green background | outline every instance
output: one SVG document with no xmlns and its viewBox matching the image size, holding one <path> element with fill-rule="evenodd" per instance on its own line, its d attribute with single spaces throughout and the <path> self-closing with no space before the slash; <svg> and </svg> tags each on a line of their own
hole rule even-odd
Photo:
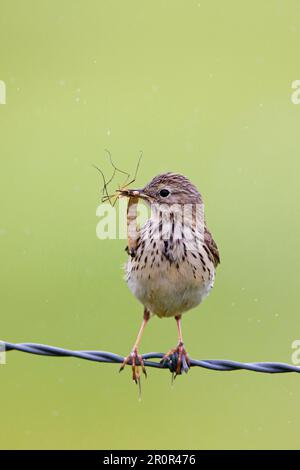
<svg viewBox="0 0 300 470">
<path fill-rule="evenodd" d="M 7 105 L 0 105 L 0 268 L 1 310 L 0 339 L 13 342 L 38 342 L 76 349 L 104 349 L 125 355 L 129 352 L 141 320 L 142 310 L 122 279 L 122 265 L 126 259 L 123 240 L 100 241 L 96 236 L 96 208 L 99 203 L 100 178 L 90 164 L 94 163 L 110 173 L 104 149 L 109 148 L 117 165 L 132 172 L 141 149 L 145 153 L 136 185 L 143 185 L 160 172 L 171 170 L 188 175 L 204 195 L 208 224 L 219 246 L 222 259 L 213 293 L 200 307 L 184 316 L 183 329 L 186 346 L 191 356 L 197 358 L 291 362 L 292 342 L 299 337 L 299 139 L 300 107 L 291 103 L 292 82 L 300 77 L 299 63 L 300 13 L 298 1 L 155 0 L 151 1 L 41 0 L 0 0 L 0 79 L 7 83 Z M 300 377 L 295 374 L 271 375 L 242 371 L 229 373 L 194 369 L 178 379 L 172 389 L 168 371 L 148 370 L 148 381 L 143 383 L 143 398 L 140 404 L 128 370 L 118 375 L 118 366 L 92 363 L 68 358 L 45 358 L 12 352 L 7 354 L 7 365 L 0 366 L 1 405 L 0 410 L 0 448 L 146 448 L 159 449 L 210 448 L 295 448 L 299 447 L 299 407 Z M 153 318 L 142 341 L 141 352 L 168 350 L 176 344 L 176 326 L 174 320 Z"/>
</svg>

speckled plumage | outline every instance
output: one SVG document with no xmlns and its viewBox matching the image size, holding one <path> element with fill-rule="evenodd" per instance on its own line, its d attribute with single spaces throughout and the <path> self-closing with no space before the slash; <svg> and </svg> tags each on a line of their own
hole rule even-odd
<svg viewBox="0 0 300 470">
<path fill-rule="evenodd" d="M 219 261 L 219 256 L 217 247 L 204 223 L 194 228 L 192 216 L 184 220 L 184 226 L 177 221 L 176 212 L 181 210 L 181 204 L 174 209 L 171 203 L 163 213 L 157 209 L 151 213 L 151 217 L 140 230 L 139 236 L 134 256 L 130 256 L 126 266 L 126 278 L 129 288 L 138 299 L 151 313 L 161 317 L 168 317 L 178 315 L 195 307 L 208 295 L 214 284 L 215 268 Z M 202 208 L 202 199 L 196 188 L 192 185 L 192 201 L 191 197 L 191 184 L 183 175 L 165 174 L 157 176 L 142 192 L 151 193 L 151 188 L 170 187 L 170 177 L 173 184 L 179 185 L 179 189 L 185 193 L 187 198 L 186 203 L 198 204 Z M 178 204 L 178 200 L 173 201 Z"/>
<path fill-rule="evenodd" d="M 120 195 L 130 197 L 128 207 L 136 207 L 135 201 L 142 198 L 151 208 L 151 216 L 138 232 L 138 236 L 134 243 L 130 235 L 128 248 L 129 258 L 125 268 L 127 282 L 130 289 L 136 297 L 144 306 L 144 318 L 131 354 L 124 359 L 121 369 L 131 362 L 133 380 L 138 383 L 140 379 L 138 364 L 142 365 L 142 370 L 146 374 L 143 359 L 138 353 L 138 349 L 144 329 L 151 315 L 156 315 L 160 317 L 175 317 L 178 329 L 178 343 L 176 348 L 170 350 L 164 357 L 163 361 L 168 361 L 176 353 L 178 358 L 176 369 L 176 375 L 181 374 L 182 370 L 187 371 L 189 366 L 189 359 L 184 346 L 181 328 L 181 317 L 183 313 L 197 306 L 208 295 L 214 284 L 215 270 L 220 261 L 218 248 L 206 226 L 202 197 L 195 186 L 184 176 L 172 172 L 156 176 L 147 186 L 139 190 L 121 190 Z M 128 215 L 129 226 L 136 221 L 134 211 Z"/>
</svg>

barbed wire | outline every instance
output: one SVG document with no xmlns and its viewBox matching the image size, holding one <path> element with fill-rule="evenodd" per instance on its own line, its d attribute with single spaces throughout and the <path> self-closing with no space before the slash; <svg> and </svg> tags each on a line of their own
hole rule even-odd
<svg viewBox="0 0 300 470">
<path fill-rule="evenodd" d="M 122 364 L 124 360 L 123 356 L 113 353 L 105 351 L 87 350 L 82 351 L 72 350 L 36 343 L 13 343 L 2 341 L 0 343 L 0 351 L 17 351 L 37 355 L 57 357 L 73 357 L 95 362 L 106 363 L 117 363 Z M 300 366 L 296 366 L 285 363 L 275 362 L 262 362 L 246 363 L 228 360 L 200 360 L 190 359 L 190 366 L 203 368 L 218 371 L 222 371 L 245 370 L 263 373 L 282 373 L 293 372 L 300 373 Z M 145 366 L 163 369 L 168 369 L 172 372 L 176 371 L 178 357 L 177 353 L 173 354 L 168 361 L 160 362 L 164 355 L 163 353 L 151 352 L 142 355 Z M 183 361 L 181 372 L 187 371 L 187 364 Z M 152 359 L 157 359 L 160 361 L 152 361 Z"/>
</svg>

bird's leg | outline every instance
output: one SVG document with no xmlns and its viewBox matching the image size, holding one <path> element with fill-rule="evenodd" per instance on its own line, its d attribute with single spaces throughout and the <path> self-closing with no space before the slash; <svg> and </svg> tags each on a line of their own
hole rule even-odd
<svg viewBox="0 0 300 470">
<path fill-rule="evenodd" d="M 143 321 L 139 331 L 135 342 L 131 352 L 124 360 L 120 368 L 120 372 L 123 370 L 126 364 L 130 363 L 132 368 L 132 377 L 134 382 L 137 384 L 140 378 L 139 366 L 141 366 L 143 372 L 146 378 L 147 376 L 146 370 L 142 356 L 138 354 L 138 348 L 145 328 L 150 318 L 150 312 L 145 308 L 144 313 Z"/>
<path fill-rule="evenodd" d="M 182 334 L 181 323 L 181 314 L 175 317 L 177 325 L 178 331 L 178 343 L 177 347 L 170 350 L 163 356 L 162 362 L 165 363 L 171 360 L 173 355 L 177 353 L 177 363 L 176 367 L 175 376 L 180 375 L 183 369 L 183 371 L 187 372 L 190 366 L 190 361 L 188 355 L 184 346 Z"/>
</svg>

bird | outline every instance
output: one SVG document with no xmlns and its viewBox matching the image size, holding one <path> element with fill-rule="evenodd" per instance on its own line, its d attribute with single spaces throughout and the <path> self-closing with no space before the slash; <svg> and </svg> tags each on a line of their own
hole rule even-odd
<svg viewBox="0 0 300 470">
<path fill-rule="evenodd" d="M 150 215 L 142 227 L 136 229 L 135 243 L 128 243 L 126 250 L 128 254 L 128 260 L 125 266 L 125 279 L 130 290 L 143 306 L 143 319 L 137 337 L 130 354 L 125 358 L 121 366 L 120 371 L 124 369 L 127 364 L 132 366 L 132 377 L 134 382 L 138 383 L 141 375 L 140 370 L 147 376 L 146 370 L 142 356 L 139 352 L 139 347 L 146 325 L 153 316 L 161 318 L 174 318 L 177 324 L 178 338 L 177 346 L 169 350 L 162 359 L 163 364 L 172 360 L 174 354 L 177 359 L 175 377 L 184 371 L 188 372 L 190 361 L 183 341 L 182 328 L 182 314 L 198 306 L 210 292 L 214 285 L 216 268 L 220 262 L 220 256 L 218 247 L 207 227 L 204 212 L 204 205 L 202 197 L 196 186 L 186 177 L 178 173 L 168 172 L 155 176 L 143 189 L 119 189 L 119 195 L 129 198 L 137 203 L 141 200 L 150 207 Z M 135 217 L 131 217 L 130 221 L 135 222 Z"/>
</svg>

